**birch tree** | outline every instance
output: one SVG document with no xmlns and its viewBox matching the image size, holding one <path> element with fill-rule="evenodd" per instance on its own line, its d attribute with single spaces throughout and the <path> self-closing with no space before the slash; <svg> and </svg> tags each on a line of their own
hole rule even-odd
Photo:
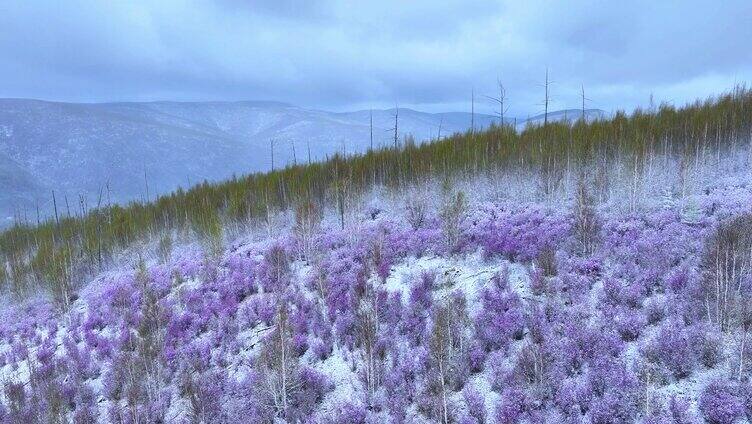
<svg viewBox="0 0 752 424">
<path fill-rule="evenodd" d="M 288 308 L 285 302 L 281 302 L 277 312 L 275 328 L 264 343 L 256 364 L 256 370 L 260 377 L 260 394 L 259 399 L 275 418 L 285 420 L 289 412 L 294 397 L 301 387 L 298 371 L 298 360 L 292 345 L 292 331 L 288 319 Z"/>
</svg>

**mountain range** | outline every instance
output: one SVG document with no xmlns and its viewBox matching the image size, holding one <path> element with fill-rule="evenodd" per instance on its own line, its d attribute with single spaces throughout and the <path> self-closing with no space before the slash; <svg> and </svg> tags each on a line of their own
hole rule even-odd
<svg viewBox="0 0 752 424">
<path fill-rule="evenodd" d="M 215 181 L 297 162 L 317 161 L 338 152 L 348 154 L 366 151 L 369 147 L 392 146 L 396 115 L 398 111 L 398 135 L 400 140 L 409 135 L 421 142 L 468 130 L 472 121 L 477 129 L 488 127 L 499 119 L 492 115 L 461 112 L 427 113 L 405 108 L 368 111 L 334 112 L 303 108 L 283 103 L 258 101 L 216 102 L 65 103 L 23 99 L 0 99 L 0 226 L 9 224 L 16 216 L 34 221 L 37 209 L 44 216 L 52 211 L 52 192 L 55 191 L 60 214 L 75 213 L 101 204 L 146 199 L 203 181 Z M 549 120 L 576 119 L 582 115 L 578 109 L 549 113 Z M 527 124 L 542 122 L 543 115 L 523 119 L 507 119 L 521 128 Z M 603 110 L 586 110 L 588 120 L 605 117 Z M 371 139 L 371 118 L 373 122 L 373 143 Z"/>
</svg>

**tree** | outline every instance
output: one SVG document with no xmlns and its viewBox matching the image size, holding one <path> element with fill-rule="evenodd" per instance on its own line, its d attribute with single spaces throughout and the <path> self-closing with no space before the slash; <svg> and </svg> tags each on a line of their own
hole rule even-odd
<svg viewBox="0 0 752 424">
<path fill-rule="evenodd" d="M 467 373 L 463 368 L 461 360 L 465 355 L 468 344 L 466 330 L 468 326 L 468 319 L 464 297 L 456 297 L 446 303 L 438 305 L 434 308 L 432 316 L 433 322 L 429 343 L 429 349 L 434 377 L 439 396 L 441 422 L 447 424 L 451 421 L 449 400 L 452 390 L 459 387 Z"/>
<path fill-rule="evenodd" d="M 574 220 L 574 232 L 579 252 L 584 255 L 590 255 L 594 252 L 599 235 L 600 229 L 600 223 L 596 214 L 594 202 L 587 189 L 585 176 L 580 174 L 576 189 L 575 197 Z"/>
<path fill-rule="evenodd" d="M 727 332 L 746 322 L 744 305 L 752 300 L 750 293 L 752 289 L 749 283 L 749 277 L 752 270 L 752 215 L 741 215 L 721 223 L 706 241 L 701 260 L 703 275 L 701 286 L 701 295 L 708 321 L 722 331 Z"/>
<path fill-rule="evenodd" d="M 321 221 L 321 214 L 318 207 L 312 201 L 303 201 L 298 204 L 295 210 L 295 225 L 294 230 L 299 240 L 301 257 L 305 258 L 309 258 L 312 250 L 312 238 Z"/>
<path fill-rule="evenodd" d="M 581 119 L 583 123 L 586 123 L 586 115 L 585 102 L 591 100 L 587 98 L 586 99 L 585 94 L 584 85 L 581 85 Z"/>
<path fill-rule="evenodd" d="M 549 92 L 550 87 L 549 74 L 548 68 L 546 68 L 545 80 L 544 85 L 545 92 L 544 103 L 544 128 L 548 123 L 548 109 L 550 97 Z"/>
<path fill-rule="evenodd" d="M 366 388 L 366 402 L 370 405 L 374 398 L 376 391 L 381 384 L 382 362 L 377 351 L 377 344 L 380 331 L 380 326 L 378 314 L 377 295 L 371 287 L 360 300 L 359 307 L 356 313 L 357 341 L 361 349 L 362 360 L 364 365 L 364 371 L 360 374 Z"/>
<path fill-rule="evenodd" d="M 506 97 L 506 90 L 501 80 L 497 78 L 498 93 L 498 97 L 490 96 L 485 96 L 489 99 L 499 104 L 499 111 L 494 113 L 499 117 L 500 121 L 500 126 L 503 127 L 505 126 L 505 114 L 509 107 L 505 105 Z"/>
<path fill-rule="evenodd" d="M 294 398 L 301 386 L 298 370 L 298 359 L 292 344 L 292 330 L 288 321 L 288 308 L 285 301 L 281 301 L 277 311 L 275 328 L 265 341 L 256 363 L 256 371 L 260 377 L 260 388 L 259 399 L 273 416 L 283 420 L 287 419 L 288 414 Z"/>
<path fill-rule="evenodd" d="M 449 250 L 453 250 L 457 248 L 460 236 L 460 225 L 466 211 L 467 203 L 464 193 L 460 191 L 452 196 L 448 197 L 440 213 L 442 221 L 442 228 L 446 245 Z"/>
<path fill-rule="evenodd" d="M 471 91 L 471 126 L 470 130 L 473 135 L 475 134 L 475 122 L 474 103 L 474 97 L 475 99 L 474 92 L 474 87 Z"/>
<path fill-rule="evenodd" d="M 266 268 L 266 277 L 262 284 L 266 290 L 277 292 L 281 292 L 288 286 L 290 273 L 290 258 L 283 246 L 275 243 L 264 255 L 264 260 Z"/>
</svg>

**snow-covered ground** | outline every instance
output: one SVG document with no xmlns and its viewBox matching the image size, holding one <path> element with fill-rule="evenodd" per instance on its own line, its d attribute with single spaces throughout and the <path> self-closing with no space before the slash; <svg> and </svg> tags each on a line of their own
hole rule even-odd
<svg viewBox="0 0 752 424">
<path fill-rule="evenodd" d="M 582 253 L 574 203 L 565 189 L 558 197 L 535 200 L 531 187 L 497 184 L 491 177 L 457 182 L 453 190 L 468 193 L 469 203 L 455 219 L 442 210 L 453 196 L 437 184 L 403 195 L 376 190 L 363 197 L 362 205 L 349 211 L 344 230 L 331 213 L 314 228 L 297 228 L 289 211 L 273 218 L 274 228 L 252 228 L 236 234 L 219 256 L 206 256 L 200 242 L 176 239 L 168 259 L 155 253 L 156 241 L 143 243 L 119 254 L 112 269 L 79 286 L 74 301 L 65 310 L 42 294 L 25 301 L 4 297 L 0 328 L 1 421 L 148 422 L 430 422 L 493 423 L 522 422 L 683 422 L 681 416 L 712 422 L 743 422 L 752 406 L 748 379 L 752 349 L 742 350 L 743 326 L 732 325 L 722 333 L 708 312 L 707 269 L 701 266 L 708 240 L 721 222 L 750 213 L 752 189 L 742 158 L 737 157 L 695 182 L 690 193 L 681 197 L 673 179 L 647 178 L 639 208 L 628 207 L 616 196 L 592 209 L 598 225 L 590 230 L 596 241 L 593 252 Z M 407 203 L 423 202 L 426 216 L 417 226 L 406 218 Z M 614 184 L 614 194 L 627 189 Z M 449 237 L 454 224 L 459 236 Z"/>
</svg>

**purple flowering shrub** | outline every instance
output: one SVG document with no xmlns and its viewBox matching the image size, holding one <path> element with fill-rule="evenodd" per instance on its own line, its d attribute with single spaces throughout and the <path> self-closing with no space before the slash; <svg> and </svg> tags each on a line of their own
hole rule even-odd
<svg viewBox="0 0 752 424">
<path fill-rule="evenodd" d="M 511 260 L 531 261 L 537 258 L 541 252 L 547 248 L 555 248 L 563 242 L 571 226 L 566 216 L 536 206 L 524 207 L 506 204 L 502 205 L 482 204 L 466 220 L 466 234 L 472 244 L 482 247 L 484 254 L 488 257 L 500 255 Z"/>
<path fill-rule="evenodd" d="M 519 340 L 523 336 L 524 324 L 524 314 L 522 301 L 517 293 L 510 289 L 507 272 L 503 271 L 491 278 L 487 287 L 481 292 L 481 309 L 476 318 L 475 323 L 478 339 L 487 351 L 501 349 L 507 346 L 515 339 Z"/>
<path fill-rule="evenodd" d="M 705 421 L 711 424 L 731 424 L 739 421 L 746 414 L 744 400 L 738 388 L 727 382 L 719 381 L 714 381 L 709 384 L 703 389 L 698 402 L 700 410 Z"/>
</svg>

